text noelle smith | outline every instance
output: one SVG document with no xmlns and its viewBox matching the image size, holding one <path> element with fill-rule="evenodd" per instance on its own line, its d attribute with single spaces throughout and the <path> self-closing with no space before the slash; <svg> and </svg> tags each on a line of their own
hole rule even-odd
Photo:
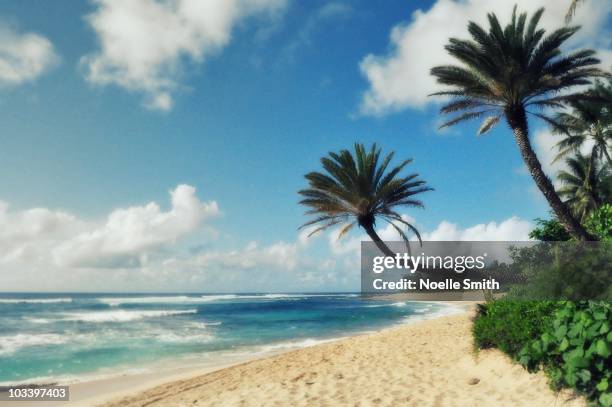
<svg viewBox="0 0 612 407">
<path fill-rule="evenodd" d="M 391 290 L 418 291 L 422 290 L 427 291 L 441 291 L 464 290 L 500 290 L 500 283 L 493 278 L 478 280 L 467 279 L 456 280 L 451 278 L 447 278 L 441 281 L 431 280 L 426 278 L 422 278 L 413 280 L 411 279 L 403 278 L 397 281 L 386 281 L 382 279 L 375 279 L 373 282 L 373 288 L 376 290 Z"/>
</svg>

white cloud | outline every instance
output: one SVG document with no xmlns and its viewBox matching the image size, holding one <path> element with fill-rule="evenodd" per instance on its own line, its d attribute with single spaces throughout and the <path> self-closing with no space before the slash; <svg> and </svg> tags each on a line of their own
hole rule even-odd
<svg viewBox="0 0 612 407">
<path fill-rule="evenodd" d="M 548 30 L 563 26 L 567 5 L 551 0 L 522 0 L 510 1 L 470 0 L 461 1 L 451 0 L 437 0 L 429 10 L 416 10 L 412 15 L 410 20 L 392 27 L 388 54 L 382 55 L 369 54 L 360 62 L 360 69 L 369 82 L 369 87 L 363 96 L 360 109 L 363 114 L 380 115 L 410 107 L 419 108 L 432 101 L 427 95 L 441 89 L 429 72 L 432 67 L 443 64 L 456 63 L 443 49 L 450 37 L 468 38 L 467 23 L 471 20 L 485 26 L 487 12 L 494 11 L 503 23 L 509 20 L 513 6 L 517 3 L 519 11 L 533 12 L 540 7 L 547 7 L 540 24 Z M 612 2 L 604 0 L 591 0 L 581 3 L 572 23 L 583 27 L 571 41 L 570 46 L 587 46 L 601 49 L 604 64 L 612 62 L 608 41 L 609 35 L 606 31 L 608 16 L 612 11 Z"/>
<path fill-rule="evenodd" d="M 21 33 L 6 25 L 0 22 L 0 83 L 12 85 L 16 85 L 35 80 L 42 74 L 57 63 L 59 59 L 55 52 L 52 44 L 47 38 L 35 33 Z"/>
<path fill-rule="evenodd" d="M 172 208 L 164 213 L 156 203 L 115 210 L 109 214 L 105 222 L 89 221 L 80 219 L 68 213 L 41 208 L 37 208 L 20 211 L 10 211 L 6 203 L 0 202 L 0 265 L 17 265 L 19 270 L 42 268 L 122 268 L 146 265 L 148 257 L 174 244 L 181 238 L 201 228 L 203 221 L 220 213 L 216 201 L 202 202 L 195 196 L 195 188 L 187 185 L 180 185 L 170 192 Z"/>
<path fill-rule="evenodd" d="M 195 188 L 187 185 L 178 185 L 175 190 L 170 192 L 172 207 L 168 212 L 163 212 L 157 203 L 152 202 L 144 206 L 138 206 L 112 211 L 105 224 L 98 228 L 80 234 L 58 246 L 53 252 L 57 264 L 82 267 L 137 266 L 147 262 L 147 251 L 165 244 L 169 244 L 199 228 L 203 220 L 218 215 L 219 211 L 216 201 L 202 202 L 195 196 Z"/>
<path fill-rule="evenodd" d="M 338 242 L 336 230 L 328 233 L 329 240 L 306 239 L 309 230 L 301 231 L 292 239 L 275 241 L 268 244 L 253 241 L 241 247 L 228 247 L 220 242 L 208 243 L 199 239 L 208 226 L 206 220 L 220 214 L 216 201 L 204 202 L 197 198 L 194 187 L 179 184 L 171 193 L 171 206 L 165 211 L 155 202 L 113 210 L 104 220 L 86 220 L 69 213 L 41 208 L 11 211 L 7 204 L 0 202 L 0 286 L 10 290 L 177 291 L 322 291 L 335 289 L 354 290 L 359 286 L 360 242 L 370 239 L 357 228 Z M 492 222 L 475 225 L 465 229 L 444 220 L 433 232 L 423 232 L 423 240 L 525 240 L 531 227 L 530 223 L 513 217 L 500 223 Z M 381 227 L 378 234 L 385 240 L 398 241 L 401 237 L 389 226 Z M 197 242 L 198 250 L 189 250 L 193 242 Z M 406 215 L 405 220 L 417 223 Z"/>
<path fill-rule="evenodd" d="M 529 240 L 528 235 L 533 226 L 530 222 L 521 219 L 517 217 L 511 217 L 499 223 L 493 222 L 479 224 L 463 229 L 456 224 L 446 221 L 442 221 L 434 231 L 423 234 L 423 240 L 428 241 L 524 241 Z"/>
<path fill-rule="evenodd" d="M 247 17 L 262 14 L 273 14 L 284 7 L 286 0 L 132 0 L 128 1 L 106 0 L 94 0 L 97 9 L 86 18 L 97 36 L 100 44 L 100 50 L 82 58 L 81 62 L 86 70 L 87 79 L 92 83 L 102 85 L 115 84 L 129 90 L 144 93 L 146 107 L 166 111 L 173 107 L 173 93 L 179 88 L 184 64 L 188 61 L 200 64 L 230 43 L 232 30 L 238 22 Z"/>
<path fill-rule="evenodd" d="M 444 220 L 431 232 L 419 230 L 423 241 L 524 241 L 529 240 L 528 235 L 534 226 L 529 222 L 514 216 L 499 223 L 491 222 L 478 224 L 462 229 L 457 224 Z M 331 252 L 338 256 L 353 254 L 359 255 L 361 241 L 372 241 L 369 237 L 361 232 L 355 236 L 347 236 L 337 240 L 338 230 L 329 233 L 328 239 Z M 401 236 L 390 224 L 378 230 L 379 235 L 383 241 L 402 241 Z M 415 241 L 418 239 L 403 225 L 401 229 L 408 235 L 411 240 Z M 421 229 L 412 217 L 403 215 L 404 219 L 417 227 L 417 229 Z"/>
</svg>

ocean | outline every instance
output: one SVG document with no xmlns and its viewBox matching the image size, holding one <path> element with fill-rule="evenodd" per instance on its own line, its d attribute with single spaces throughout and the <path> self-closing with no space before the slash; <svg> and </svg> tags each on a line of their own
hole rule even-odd
<svg viewBox="0 0 612 407">
<path fill-rule="evenodd" d="M 111 294 L 0 294 L 0 384 L 29 383 L 68 383 L 122 374 L 146 372 L 165 360 L 181 360 L 192 363 L 216 360 L 220 362 L 237 357 L 306 346 L 357 333 L 371 331 L 394 325 L 454 312 L 456 308 L 442 303 L 422 302 L 403 302 L 367 299 L 353 293 L 333 294 Z"/>
</svg>

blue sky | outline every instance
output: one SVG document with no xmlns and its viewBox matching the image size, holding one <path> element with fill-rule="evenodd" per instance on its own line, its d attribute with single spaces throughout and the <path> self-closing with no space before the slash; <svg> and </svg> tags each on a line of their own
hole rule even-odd
<svg viewBox="0 0 612 407">
<path fill-rule="evenodd" d="M 482 19 L 485 12 L 498 8 L 503 19 L 507 6 L 495 1 L 392 1 L 300 2 L 288 0 L 235 1 L 232 11 L 210 2 L 210 13 L 226 19 L 223 27 L 206 27 L 207 22 L 182 16 L 169 5 L 159 20 L 148 21 L 149 34 L 139 33 L 138 23 L 119 26 L 131 17 L 130 11 L 109 0 L 76 2 L 4 1 L 0 7 L 0 62 L 25 60 L 32 72 L 16 78 L 4 75 L 0 64 L 0 128 L 3 143 L 0 152 L 0 201 L 5 202 L 4 221 L 32 250 L 42 247 L 39 235 L 16 233 L 29 210 L 42 207 L 50 217 L 62 213 L 84 224 L 78 232 L 86 236 L 103 228 L 111 212 L 158 202 L 161 212 L 172 211 L 168 193 L 182 184 L 194 187 L 196 200 L 216 203 L 219 212 L 161 243 L 142 246 L 123 256 L 150 257 L 161 263 L 208 250 L 218 253 L 244 250 L 252 242 L 263 248 L 296 243 L 298 226 L 304 222 L 296 191 L 305 185 L 303 174 L 318 168 L 318 159 L 329 151 L 350 147 L 356 141 L 379 144 L 384 150 L 415 159 L 409 170 L 418 172 L 436 190 L 423 197 L 427 209 L 406 211 L 423 231 L 434 233 L 444 221 L 461 230 L 495 221 L 495 227 L 511 218 L 525 222 L 547 215 L 547 208 L 526 174 L 510 132 L 503 125 L 485 137 L 475 137 L 476 122 L 440 133 L 436 103 L 422 99 L 422 76 L 407 76 L 402 63 L 414 68 L 440 57 L 435 36 L 454 32 L 452 27 L 444 28 L 444 15 L 459 7 L 461 27 L 470 18 Z M 140 289 L 124 283 L 135 275 L 160 282 L 141 285 L 143 290 L 194 289 L 187 281 L 198 281 L 200 291 L 230 290 L 222 283 L 209 281 L 201 275 L 219 272 L 198 270 L 176 278 L 182 282 L 169 286 L 140 261 L 137 267 L 77 267 L 80 278 L 65 287 L 81 290 L 87 277 L 112 276 L 113 283 L 98 285 L 103 290 Z M 610 6 L 604 2 L 587 1 L 575 19 L 596 25 L 596 30 L 579 38 L 574 46 L 592 46 L 602 50 L 604 58 L 610 57 L 609 44 L 602 43 L 602 33 L 609 33 Z M 29 258 L 11 262 L 7 248 L 4 263 L 0 262 L 0 282 L 10 289 L 25 289 L 44 267 Z M 323 261 L 334 257 L 325 239 L 318 238 L 301 256 Z M 350 289 L 356 280 L 326 277 L 304 289 Z M 276 283 L 272 273 L 270 282 L 244 289 L 299 290 L 299 282 Z M 536 147 L 550 148 L 543 126 L 532 123 Z M 16 38 L 41 47 L 40 54 L 20 56 Z M 566 5 L 552 7 L 545 25 L 561 24 Z M 144 41 L 140 53 L 120 48 L 127 43 L 120 35 Z M 178 32 L 168 25 L 181 17 L 187 39 L 171 39 Z M 351 276 L 348 265 L 337 260 L 333 275 Z M 73 266 L 49 264 L 59 278 Z M 425 26 L 421 45 L 414 40 L 419 23 Z M 64 287 L 58 283 L 35 288 L 56 289 Z M 15 277 L 15 270 L 27 270 L 26 276 Z M 144 6 L 155 4 L 152 0 L 137 0 Z M 383 76 L 382 82 L 374 83 L 377 72 Z M 251 269 L 267 268 L 265 261 Z M 530 11 L 536 6 L 521 0 Z M 33 256 L 44 264 L 45 256 Z"/>
</svg>

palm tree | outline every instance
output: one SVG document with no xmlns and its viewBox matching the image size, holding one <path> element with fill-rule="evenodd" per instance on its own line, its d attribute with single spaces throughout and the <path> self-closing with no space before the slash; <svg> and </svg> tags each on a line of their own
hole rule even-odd
<svg viewBox="0 0 612 407">
<path fill-rule="evenodd" d="M 600 82 L 588 93 L 593 99 L 583 100 L 573 100 L 569 102 L 572 112 L 560 112 L 555 119 L 556 124 L 551 126 L 552 132 L 566 137 L 556 144 L 559 152 L 554 161 L 561 159 L 571 152 L 579 151 L 586 141 L 593 141 L 591 158 L 601 160 L 605 157 L 609 165 L 612 165 L 612 160 L 609 150 L 612 143 L 612 114 L 609 110 L 612 97 L 612 86 L 605 86 Z"/>
<path fill-rule="evenodd" d="M 423 203 L 414 196 L 432 190 L 416 173 L 405 176 L 400 176 L 401 171 L 413 160 L 405 160 L 388 171 L 389 165 L 394 155 L 393 151 L 380 160 L 381 150 L 374 143 L 368 152 L 363 145 L 356 143 L 354 155 L 346 149 L 338 153 L 330 152 L 328 157 L 322 157 L 321 162 L 325 172 L 311 172 L 305 175 L 309 183 L 309 187 L 298 192 L 303 198 L 299 203 L 309 208 L 306 215 L 316 215 L 315 218 L 305 223 L 301 228 L 313 225 L 317 226 L 308 236 L 338 224 L 345 224 L 337 238 L 344 235 L 357 224 L 362 227 L 380 250 L 387 256 L 396 256 L 379 237 L 375 229 L 376 219 L 382 219 L 389 223 L 407 243 L 409 238 L 398 224 L 409 228 L 421 242 L 419 231 L 403 218 L 395 209 L 400 206 L 423 207 Z"/>
<path fill-rule="evenodd" d="M 597 161 L 588 156 L 578 153 L 573 157 L 566 158 L 566 163 L 568 167 L 568 171 L 562 170 L 558 172 L 557 178 L 562 183 L 562 187 L 558 191 L 559 194 L 583 222 L 591 212 L 612 199 L 612 177 L 608 168 L 604 165 L 599 165 Z"/>
<path fill-rule="evenodd" d="M 472 21 L 467 26 L 473 40 L 450 39 L 445 49 L 464 66 L 451 65 L 434 67 L 431 71 L 439 83 L 452 88 L 433 95 L 451 96 L 451 100 L 441 108 L 441 113 L 460 113 L 440 127 L 450 126 L 469 119 L 486 118 L 477 133 L 485 134 L 503 118 L 511 128 L 523 159 L 532 177 L 560 221 L 572 235 L 582 240 L 594 239 L 574 217 L 558 196 L 551 182 L 545 174 L 529 140 L 527 112 L 550 123 L 552 119 L 544 114 L 526 109 L 560 108 L 566 100 L 575 99 L 579 95 L 566 93 L 572 86 L 590 84 L 589 78 L 603 74 L 594 65 L 599 63 L 592 50 L 583 50 L 564 55 L 559 47 L 577 31 L 579 27 L 563 27 L 545 37 L 545 30 L 537 28 L 544 9 L 539 9 L 528 22 L 526 13 L 517 17 L 515 7 L 510 24 L 503 29 L 494 13 L 488 14 L 489 28 L 488 32 Z"/>
</svg>

